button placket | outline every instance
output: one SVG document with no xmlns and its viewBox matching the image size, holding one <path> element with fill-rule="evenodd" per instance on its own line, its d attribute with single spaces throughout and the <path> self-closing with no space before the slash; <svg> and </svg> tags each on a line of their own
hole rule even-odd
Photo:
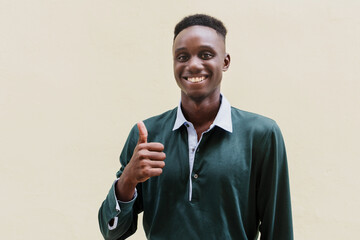
<svg viewBox="0 0 360 240">
<path fill-rule="evenodd" d="M 192 180 L 198 179 L 199 176 L 198 173 L 193 173 L 194 171 L 198 171 L 200 170 L 195 167 L 195 169 L 194 170 L 194 165 L 196 165 L 196 161 L 198 153 L 199 155 L 200 150 L 199 146 L 205 134 L 206 133 L 210 131 L 213 126 L 211 126 L 208 130 L 203 133 L 202 134 L 199 140 L 198 140 L 196 131 L 192 124 L 193 123 L 187 122 L 184 124 L 187 128 L 188 135 L 189 155 L 189 165 L 190 169 L 189 180 L 189 201 L 192 201 L 193 190 L 198 188 L 193 186 L 193 182 Z"/>
<path fill-rule="evenodd" d="M 189 200 L 190 202 L 192 198 L 193 182 L 192 184 L 193 176 L 192 172 L 193 170 L 193 165 L 194 165 L 196 149 L 198 144 L 197 138 L 197 134 L 195 129 L 191 123 L 189 122 L 185 123 L 185 125 L 187 128 L 188 135 L 189 155 L 189 168 L 190 166 L 189 173 Z"/>
</svg>

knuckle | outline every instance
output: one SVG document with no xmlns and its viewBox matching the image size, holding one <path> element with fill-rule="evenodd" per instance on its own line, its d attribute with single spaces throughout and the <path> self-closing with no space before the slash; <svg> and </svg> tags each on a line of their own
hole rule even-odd
<svg viewBox="0 0 360 240">
<path fill-rule="evenodd" d="M 136 147 L 140 150 L 142 150 L 146 148 L 146 143 L 139 143 Z"/>
<path fill-rule="evenodd" d="M 147 177 L 149 177 L 151 173 L 149 168 L 147 168 L 143 170 L 143 175 Z"/>
<path fill-rule="evenodd" d="M 144 150 L 140 150 L 138 153 L 139 158 L 142 159 L 146 159 L 148 156 L 148 152 L 147 151 L 143 149 Z"/>
<path fill-rule="evenodd" d="M 147 161 L 143 161 L 145 160 L 141 161 L 140 161 L 139 165 L 141 169 L 145 169 L 148 165 Z"/>
</svg>

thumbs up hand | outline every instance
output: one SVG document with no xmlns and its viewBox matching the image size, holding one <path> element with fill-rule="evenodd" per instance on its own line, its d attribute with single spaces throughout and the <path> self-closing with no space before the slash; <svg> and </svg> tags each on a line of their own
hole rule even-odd
<svg viewBox="0 0 360 240">
<path fill-rule="evenodd" d="M 138 142 L 134 150 L 131 160 L 125 168 L 117 183 L 116 189 L 116 193 L 118 200 L 124 201 L 128 201 L 132 199 L 136 185 L 147 180 L 151 177 L 158 176 L 162 173 L 162 169 L 165 165 L 164 161 L 166 157 L 165 153 L 163 152 L 164 148 L 163 144 L 156 142 L 147 142 L 148 133 L 146 127 L 143 122 L 139 122 L 137 125 L 139 132 L 139 137 Z"/>
<path fill-rule="evenodd" d="M 165 160 L 164 146 L 160 143 L 152 142 L 147 144 L 147 139 L 148 133 L 146 128 L 143 122 L 139 122 L 137 125 L 139 132 L 139 137 L 137 145 L 134 150 L 133 155 L 128 165 L 132 180 L 137 183 L 145 181 L 151 177 L 158 176 L 162 173 L 162 169 L 165 165 L 164 158 Z"/>
</svg>

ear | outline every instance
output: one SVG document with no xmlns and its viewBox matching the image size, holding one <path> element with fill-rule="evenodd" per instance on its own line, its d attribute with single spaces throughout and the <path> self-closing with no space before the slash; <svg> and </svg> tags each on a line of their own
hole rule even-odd
<svg viewBox="0 0 360 240">
<path fill-rule="evenodd" d="M 223 69 L 223 72 L 227 71 L 230 65 L 230 55 L 227 53 L 226 52 L 224 59 L 224 63 L 222 71 Z"/>
</svg>

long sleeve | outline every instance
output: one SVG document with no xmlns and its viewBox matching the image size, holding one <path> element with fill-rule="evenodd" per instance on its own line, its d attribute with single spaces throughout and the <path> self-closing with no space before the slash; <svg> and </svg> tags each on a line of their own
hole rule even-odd
<svg viewBox="0 0 360 240">
<path fill-rule="evenodd" d="M 131 235 L 135 232 L 137 228 L 137 224 L 138 214 L 143 210 L 141 201 L 142 197 L 141 190 L 141 183 L 137 187 L 137 193 L 131 201 L 126 203 L 118 201 L 115 194 L 115 182 L 110 189 L 105 200 L 103 202 L 99 210 L 98 217 L 99 224 L 101 232 L 105 240 L 121 240 L 125 239 Z M 136 144 L 136 139 L 134 137 L 136 131 L 133 127 L 125 144 L 120 157 L 121 168 L 116 175 L 119 179 L 125 167 L 130 160 L 134 149 Z"/>
<path fill-rule="evenodd" d="M 290 196 L 290 192 L 288 170 L 285 147 L 282 135 L 278 127 L 275 122 L 270 131 L 265 135 L 258 148 L 259 172 L 257 200 L 257 206 L 259 215 L 260 225 L 261 240 L 292 240 L 293 238 L 292 218 Z"/>
</svg>

